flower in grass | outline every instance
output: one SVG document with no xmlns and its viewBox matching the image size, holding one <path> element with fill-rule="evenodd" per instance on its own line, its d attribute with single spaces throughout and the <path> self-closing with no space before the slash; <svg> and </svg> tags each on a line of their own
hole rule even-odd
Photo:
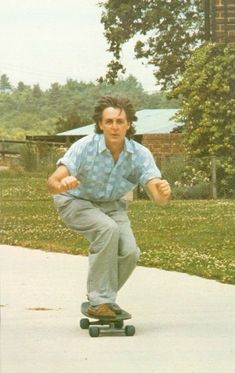
<svg viewBox="0 0 235 373">
<path fill-rule="evenodd" d="M 174 184 L 176 187 L 180 187 L 181 185 L 182 184 L 178 181 L 175 181 Z"/>
</svg>

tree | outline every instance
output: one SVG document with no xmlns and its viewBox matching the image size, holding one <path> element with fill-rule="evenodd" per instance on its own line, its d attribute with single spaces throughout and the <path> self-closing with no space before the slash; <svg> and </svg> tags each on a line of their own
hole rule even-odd
<svg viewBox="0 0 235 373">
<path fill-rule="evenodd" d="M 56 122 L 55 124 L 56 126 L 56 131 L 61 132 L 81 127 L 87 124 L 87 119 L 81 118 L 81 116 L 75 112 L 72 112 L 65 118 L 60 117 Z"/>
<path fill-rule="evenodd" d="M 41 98 L 43 93 L 41 89 L 39 84 L 34 84 L 33 86 L 32 93 L 33 97 L 38 99 Z"/>
<path fill-rule="evenodd" d="M 56 107 L 60 105 L 61 97 L 61 85 L 57 82 L 53 83 L 51 83 L 51 85 L 48 91 L 49 93 L 49 102 L 50 102 L 52 106 Z"/>
<path fill-rule="evenodd" d="M 175 119 L 184 124 L 185 146 L 187 152 L 192 156 L 201 157 L 216 156 L 220 187 L 220 192 L 226 194 L 231 192 L 233 185 L 235 172 L 232 154 L 233 149 L 232 136 L 235 119 L 233 109 L 235 102 L 235 76 L 234 72 L 235 60 L 234 50 L 230 47 L 211 43 L 206 43 L 205 45 L 197 49 L 187 63 L 185 71 L 181 79 L 171 93 L 171 97 L 181 97 L 182 101 L 180 109 L 177 113 Z M 209 160 L 202 158 L 202 167 L 208 168 Z"/>
<path fill-rule="evenodd" d="M 109 95 L 119 95 L 128 96 L 131 101 L 133 104 L 136 110 L 138 110 L 144 107 L 144 103 L 147 97 L 149 97 L 144 91 L 143 87 L 142 86 L 137 80 L 134 76 L 130 75 L 125 79 L 118 79 L 115 83 L 115 85 L 109 84 L 108 84 L 104 82 L 100 85 L 100 87 L 102 94 Z"/>
<path fill-rule="evenodd" d="M 12 91 L 12 87 L 9 80 L 8 76 L 6 74 L 2 74 L 0 78 L 0 92 L 3 93 L 8 93 Z"/>
<path fill-rule="evenodd" d="M 99 4 L 103 9 L 101 21 L 103 23 L 105 31 L 105 36 L 109 44 L 109 50 L 113 55 L 113 59 L 108 65 L 108 71 L 105 78 L 110 82 L 114 83 L 120 71 L 124 73 L 125 69 L 121 61 L 121 54 L 122 46 L 134 36 L 138 36 L 138 40 L 135 44 L 135 54 L 137 58 L 146 59 L 148 64 L 155 66 L 155 70 L 154 74 L 158 84 L 162 85 L 164 89 L 171 87 L 172 85 L 185 69 L 185 63 L 192 52 L 199 44 L 204 37 L 203 22 L 203 1 L 199 0 L 108 0 Z"/>
<path fill-rule="evenodd" d="M 92 116 L 95 103 L 102 95 L 127 95 L 134 104 L 137 111 L 146 108 L 152 108 L 165 107 L 169 105 L 162 92 L 156 95 L 150 95 L 146 93 L 140 83 L 132 76 L 130 76 L 125 79 L 118 79 L 115 85 L 108 84 L 105 80 L 103 83 L 91 82 L 87 83 L 70 79 L 63 85 L 56 83 L 52 83 L 50 89 L 43 91 L 38 84 L 32 86 L 26 85 L 21 81 L 18 83 L 17 88 L 7 94 L 0 92 L 0 128 L 6 129 L 12 137 L 15 128 L 20 128 L 28 134 L 39 134 L 44 135 L 71 129 L 75 127 L 84 126 L 93 122 Z"/>
<path fill-rule="evenodd" d="M 19 82 L 18 82 L 16 90 L 19 92 L 24 92 L 22 91 L 26 90 L 30 88 L 30 86 L 26 85 L 21 81 Z"/>
</svg>

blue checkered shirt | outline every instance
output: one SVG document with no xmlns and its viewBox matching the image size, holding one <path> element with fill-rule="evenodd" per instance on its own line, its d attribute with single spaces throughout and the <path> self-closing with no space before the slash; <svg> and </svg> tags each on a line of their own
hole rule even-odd
<svg viewBox="0 0 235 373">
<path fill-rule="evenodd" d="M 71 190 L 66 193 L 75 197 L 92 201 L 111 201 L 118 200 L 123 197 L 126 193 L 134 189 L 136 185 L 140 183 L 144 187 L 149 180 L 155 177 L 161 177 L 161 174 L 150 151 L 142 145 L 132 140 L 125 138 L 125 144 L 117 162 L 113 160 L 111 153 L 106 146 L 103 134 L 92 134 L 77 141 L 71 146 L 62 158 L 58 160 L 57 165 L 65 165 L 71 174 L 80 180 L 81 184 L 76 188 Z"/>
</svg>

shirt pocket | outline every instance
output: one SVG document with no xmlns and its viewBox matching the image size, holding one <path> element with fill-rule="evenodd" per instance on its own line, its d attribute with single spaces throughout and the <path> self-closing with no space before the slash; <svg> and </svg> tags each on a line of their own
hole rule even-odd
<svg viewBox="0 0 235 373">
<path fill-rule="evenodd" d="M 117 199 L 121 198 L 124 195 L 128 192 L 134 189 L 136 185 L 136 184 L 131 182 L 125 178 L 123 177 L 119 177 L 116 182 L 116 184 L 113 191 L 112 196 L 113 197 L 114 197 Z"/>
</svg>

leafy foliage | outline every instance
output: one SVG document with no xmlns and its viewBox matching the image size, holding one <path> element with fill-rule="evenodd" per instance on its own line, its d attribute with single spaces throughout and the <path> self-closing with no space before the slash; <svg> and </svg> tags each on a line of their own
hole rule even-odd
<svg viewBox="0 0 235 373">
<path fill-rule="evenodd" d="M 101 22 L 104 24 L 106 38 L 109 44 L 109 51 L 113 53 L 113 59 L 108 65 L 108 71 L 105 78 L 112 83 L 116 80 L 119 72 L 125 72 L 125 69 L 121 62 L 121 54 L 122 46 L 133 37 L 137 35 L 138 39 L 135 44 L 135 54 L 137 58 L 142 58 L 147 59 L 147 62 L 155 67 L 155 76 L 158 84 L 162 84 L 164 88 L 169 88 L 174 82 L 177 77 L 184 71 L 185 63 L 192 51 L 201 41 L 204 37 L 203 26 L 203 2 L 199 0 L 187 0 L 183 1 L 177 0 L 108 0 L 99 4 L 103 9 Z"/>
<path fill-rule="evenodd" d="M 12 87 L 9 80 L 8 76 L 6 74 L 2 74 L 0 78 L 0 92 L 3 93 L 9 93 L 12 89 Z"/>
<path fill-rule="evenodd" d="M 177 100 L 173 100 L 169 101 L 164 93 L 147 94 L 142 87 L 132 75 L 127 78 L 118 80 L 115 85 L 111 85 L 106 82 L 100 83 L 85 83 L 70 79 L 63 86 L 56 82 L 52 83 L 49 89 L 43 91 L 38 84 L 31 86 L 26 85 L 22 82 L 19 82 L 16 88 L 9 91 L 0 93 L 0 137 L 22 138 L 26 135 L 48 135 L 92 123 L 92 117 L 94 105 L 99 97 L 106 94 L 121 95 L 126 95 L 131 99 L 137 110 L 144 108 L 153 108 L 178 107 Z M 9 78 L 5 79 L 9 82 Z"/>
<path fill-rule="evenodd" d="M 182 100 L 180 109 L 176 114 L 175 119 L 184 124 L 185 142 L 186 151 L 192 156 L 201 157 L 210 155 L 211 156 L 225 157 L 217 160 L 217 167 L 220 177 L 220 193 L 232 193 L 235 172 L 232 155 L 233 148 L 232 139 L 233 129 L 235 124 L 233 107 L 235 102 L 235 76 L 234 72 L 235 62 L 235 58 L 234 51 L 228 46 L 224 46 L 211 43 L 207 43 L 195 51 L 187 64 L 186 69 L 181 79 L 171 93 L 171 97 L 181 97 Z M 201 168 L 208 169 L 211 164 L 202 160 Z"/>
</svg>

